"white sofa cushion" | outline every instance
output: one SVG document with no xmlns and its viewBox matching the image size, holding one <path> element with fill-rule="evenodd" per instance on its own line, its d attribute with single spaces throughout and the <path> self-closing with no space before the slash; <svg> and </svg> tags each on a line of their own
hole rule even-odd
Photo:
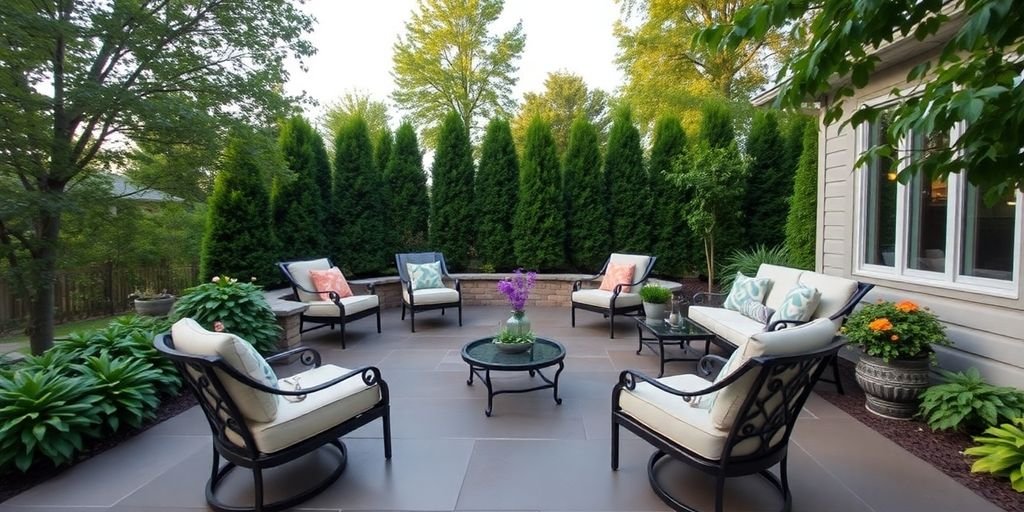
<svg viewBox="0 0 1024 512">
<path fill-rule="evenodd" d="M 379 306 L 379 297 L 376 295 L 356 295 L 339 299 L 345 308 L 346 315 L 350 315 L 364 311 Z M 304 313 L 304 315 L 322 317 L 340 317 L 340 309 L 331 301 L 317 301 L 308 303 L 309 307 Z"/>
<path fill-rule="evenodd" d="M 311 290 L 315 289 L 310 273 L 311 270 L 329 270 L 331 267 L 330 263 L 325 257 L 320 259 L 294 262 L 286 266 L 295 284 L 304 288 Z M 296 293 L 298 299 L 302 302 L 317 302 L 322 300 L 319 294 L 311 293 L 298 289 Z"/>
<path fill-rule="evenodd" d="M 800 284 L 816 288 L 821 294 L 817 308 L 811 318 L 826 318 L 838 313 L 849 301 L 856 292 L 858 285 L 857 281 L 841 277 L 827 275 L 811 272 L 803 272 L 800 277 Z"/>
<path fill-rule="evenodd" d="M 762 278 L 766 278 L 772 280 L 772 286 L 764 302 L 766 306 L 778 311 L 788 291 L 797 286 L 801 275 L 804 271 L 792 268 L 765 264 L 761 264 L 755 277 Z"/>
<path fill-rule="evenodd" d="M 281 400 L 276 418 L 268 422 L 252 422 L 248 425 L 258 450 L 264 454 L 278 451 L 331 428 L 368 410 L 380 401 L 379 385 L 366 386 L 358 375 L 323 390 L 305 395 L 302 400 L 288 399 Z M 349 369 L 327 364 L 278 381 L 280 389 L 295 390 L 296 381 L 300 388 L 310 388 L 347 374 Z M 233 442 L 242 446 L 242 438 L 229 430 L 228 437 Z"/>
<path fill-rule="evenodd" d="M 610 309 L 613 292 L 597 289 L 586 289 L 573 292 L 570 298 L 573 302 Z M 620 293 L 616 298 L 615 304 L 617 308 L 636 306 L 641 304 L 642 300 L 638 293 Z"/>
<path fill-rule="evenodd" d="M 460 300 L 459 292 L 454 289 L 445 287 L 441 288 L 436 288 L 418 289 L 413 291 L 413 297 L 415 300 L 415 305 L 425 305 L 454 303 Z M 403 287 L 403 297 L 406 303 L 410 303 L 409 295 L 407 288 Z"/>
<path fill-rule="evenodd" d="M 764 330 L 766 325 L 745 316 L 739 312 L 716 307 L 698 306 L 690 306 L 688 315 L 691 320 L 696 322 L 718 336 L 737 346 L 742 344 L 753 335 Z"/>
</svg>

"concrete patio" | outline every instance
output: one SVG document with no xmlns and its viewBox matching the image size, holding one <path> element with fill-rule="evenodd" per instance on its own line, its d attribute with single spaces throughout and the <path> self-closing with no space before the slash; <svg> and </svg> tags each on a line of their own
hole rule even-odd
<svg viewBox="0 0 1024 512">
<path fill-rule="evenodd" d="M 377 421 L 344 438 L 349 450 L 348 468 L 337 483 L 298 510 L 363 511 L 570 511 L 668 511 L 647 483 L 646 464 L 653 447 L 624 431 L 620 471 L 609 469 L 610 393 L 619 371 L 630 367 L 657 374 L 657 357 L 648 351 L 636 356 L 636 331 L 631 318 L 618 321 L 616 339 L 608 340 L 607 323 L 599 314 L 579 312 L 577 328 L 570 328 L 568 308 L 531 308 L 528 313 L 538 334 L 563 342 L 568 353 L 560 383 L 561 406 L 554 403 L 550 391 L 495 397 L 494 416 L 485 418 L 486 392 L 482 385 L 466 386 L 468 370 L 458 351 L 468 341 L 493 334 L 509 313 L 504 307 L 466 307 L 463 328 L 458 327 L 454 313 L 426 312 L 417 316 L 417 333 L 411 334 L 396 309 L 384 310 L 383 334 L 376 334 L 372 317 L 348 325 L 348 350 L 340 350 L 336 331 L 324 329 L 304 334 L 304 342 L 320 351 L 325 362 L 349 367 L 377 365 L 391 386 L 394 458 L 385 462 Z M 961 511 L 981 512 L 1000 510 L 822 399 L 812 394 L 790 445 L 790 471 L 795 511 Z M 210 432 L 201 411 L 196 407 L 0 505 L 0 512 L 88 511 L 159 512 L 207 510 L 203 492 L 211 459 Z M 772 491 L 755 476 L 728 482 L 726 508 L 737 511 L 775 510 L 780 505 Z M 272 501 L 280 490 L 306 485 L 330 461 L 325 451 L 268 473 L 268 496 Z M 711 478 L 672 462 L 661 472 L 661 480 L 675 482 L 674 491 L 706 509 L 713 505 Z M 251 475 L 237 470 L 228 480 L 221 496 L 228 502 L 244 504 L 251 500 Z M 692 371 L 693 363 L 670 363 L 667 374 Z M 511 381 L 529 378 L 515 373 Z"/>
</svg>

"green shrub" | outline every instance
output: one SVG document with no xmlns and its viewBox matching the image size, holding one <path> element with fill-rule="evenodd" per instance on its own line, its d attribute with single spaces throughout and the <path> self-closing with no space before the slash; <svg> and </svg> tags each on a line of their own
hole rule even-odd
<svg viewBox="0 0 1024 512">
<path fill-rule="evenodd" d="M 737 272 L 749 277 L 755 276 L 761 264 L 784 266 L 789 266 L 789 254 L 784 246 L 767 247 L 762 244 L 752 249 L 735 251 L 727 257 L 719 275 L 722 290 L 730 290 Z"/>
<path fill-rule="evenodd" d="M 533 332 L 521 333 L 503 329 L 493 338 L 492 342 L 502 344 L 520 344 L 533 343 L 537 337 Z"/>
<path fill-rule="evenodd" d="M 135 428 L 139 428 L 144 420 L 153 418 L 160 401 L 157 395 L 157 384 L 160 380 L 160 372 L 150 364 L 141 359 L 129 358 L 112 358 L 104 354 L 98 357 L 87 357 L 84 363 L 73 365 L 74 370 L 93 383 L 91 391 L 103 399 L 96 404 L 102 423 L 112 432 L 117 432 L 124 423 Z"/>
<path fill-rule="evenodd" d="M 598 130 L 587 119 L 580 117 L 574 121 L 570 132 L 569 140 L 562 164 L 562 184 L 565 201 L 566 243 L 567 259 L 578 270 L 592 272 L 598 269 L 611 252 L 609 211 L 607 201 L 607 185 L 602 170 Z"/>
<path fill-rule="evenodd" d="M 24 473 L 42 456 L 57 466 L 70 462 L 77 451 L 82 450 L 84 437 L 93 434 L 100 420 L 97 407 L 102 398 L 91 391 L 94 384 L 81 377 L 67 377 L 53 370 L 37 369 L 21 369 L 10 378 L 0 377 L 0 439 L 0 473 L 15 467 Z"/>
<path fill-rule="evenodd" d="M 964 372 L 938 371 L 946 379 L 945 383 L 932 386 L 922 393 L 919 413 L 933 430 L 965 430 L 970 432 L 977 431 L 1024 416 L 1024 392 L 1011 387 L 998 387 L 985 383 L 977 369 L 971 368 Z"/>
<path fill-rule="evenodd" d="M 222 323 L 224 331 L 234 334 L 249 342 L 259 351 L 264 354 L 274 352 L 280 329 L 276 322 L 276 318 L 265 298 L 260 287 L 250 282 L 240 282 L 236 279 L 225 276 L 219 276 L 207 283 L 191 288 L 176 302 L 172 317 L 175 321 L 182 318 L 191 318 L 207 329 L 215 329 L 215 322 Z"/>
<path fill-rule="evenodd" d="M 544 270 L 551 270 L 565 267 L 565 226 L 560 167 L 558 161 L 555 142 L 549 124 L 537 115 L 528 126 L 522 164 L 518 204 L 515 215 L 512 237 L 516 259 L 519 264 L 526 267 Z"/>
<path fill-rule="evenodd" d="M 794 267 L 803 269 L 814 270 L 816 265 L 817 209 L 817 180 L 818 136 L 816 123 L 807 122 L 803 135 L 803 151 L 800 156 L 794 182 L 792 194 L 789 200 L 789 211 L 785 227 L 785 243 Z"/>
<path fill-rule="evenodd" d="M 882 301 L 862 307 L 851 315 L 840 331 L 846 335 L 851 345 L 862 347 L 867 355 L 880 358 L 887 362 L 894 359 L 903 359 L 934 355 L 931 345 L 952 345 L 944 331 L 946 329 L 932 312 L 910 301 L 903 301 L 899 303 Z"/>
<path fill-rule="evenodd" d="M 384 178 L 391 192 L 391 215 L 397 252 L 419 251 L 428 249 L 426 241 L 430 211 L 430 200 L 428 196 L 425 173 L 422 164 L 422 158 L 415 130 L 410 122 L 403 122 L 396 133 L 392 154 L 389 159 Z"/>
<path fill-rule="evenodd" d="M 649 223 L 637 219 L 647 219 L 650 206 L 650 188 L 649 180 L 644 164 L 639 132 L 633 123 L 629 109 L 623 109 L 617 114 L 610 131 L 604 165 L 608 191 L 607 200 L 610 204 L 611 244 L 613 250 L 617 252 L 647 253 L 651 250 Z"/>
<path fill-rule="evenodd" d="M 452 111 L 445 118 L 441 126 L 431 171 L 432 181 L 429 230 L 430 244 L 434 250 L 444 253 L 450 270 L 463 270 L 469 262 L 476 222 L 474 203 L 474 168 L 472 150 L 469 139 L 468 129 L 457 112 Z"/>
<path fill-rule="evenodd" d="M 1013 489 L 1018 492 L 1024 493 L 1024 429 L 1024 418 L 1016 418 L 1012 422 L 988 428 L 982 436 L 974 437 L 977 446 L 967 448 L 964 452 L 968 456 L 979 457 L 971 466 L 971 471 L 977 473 L 991 473 L 1009 478 Z"/>
<path fill-rule="evenodd" d="M 694 254 L 699 246 L 699 240 L 689 228 L 682 213 L 683 207 L 689 200 L 689 196 L 673 177 L 676 171 L 672 163 L 685 156 L 687 140 L 679 118 L 674 115 L 667 115 L 658 119 L 655 125 L 649 165 L 652 192 L 651 219 L 653 223 L 652 234 L 654 241 L 652 251 L 658 258 L 658 266 L 661 272 L 668 275 L 681 277 L 694 268 Z"/>
<path fill-rule="evenodd" d="M 281 250 L 277 257 L 282 260 L 312 257 L 325 254 L 325 241 L 323 227 L 325 211 L 322 207 L 320 193 L 316 186 L 316 179 L 318 160 L 315 154 L 316 145 L 313 139 L 319 136 L 308 122 L 300 116 L 295 116 L 283 123 L 281 127 L 278 142 L 290 172 L 281 174 L 274 177 L 271 195 L 271 203 L 274 232 Z"/>
<path fill-rule="evenodd" d="M 511 269 L 516 263 L 514 251 L 510 250 L 509 234 L 512 230 L 519 195 L 519 163 L 509 123 L 502 119 L 494 119 L 488 124 L 482 145 L 475 191 L 476 210 L 478 214 L 476 244 L 477 259 L 496 268 Z"/>
<path fill-rule="evenodd" d="M 784 142 L 779 131 L 776 115 L 770 111 L 758 111 L 755 115 L 746 143 L 746 151 L 750 160 L 744 204 L 744 222 L 746 226 L 746 247 L 755 247 L 759 245 L 774 246 L 782 244 L 785 238 L 784 228 L 789 209 L 789 199 L 793 189 L 793 170 L 786 168 Z"/>
<path fill-rule="evenodd" d="M 383 173 L 375 167 L 368 125 L 361 115 L 354 115 L 339 128 L 335 142 L 332 213 L 327 224 L 331 226 L 330 239 L 334 243 L 331 251 L 335 262 L 343 271 L 356 275 L 376 274 L 391 262 L 393 243 L 390 238 L 394 234 L 386 222 L 390 202 L 390 190 L 385 187 Z"/>
<path fill-rule="evenodd" d="M 643 302 L 654 304 L 664 304 L 669 302 L 672 297 L 672 293 L 667 288 L 657 285 L 647 284 L 641 288 L 639 294 Z"/>
</svg>

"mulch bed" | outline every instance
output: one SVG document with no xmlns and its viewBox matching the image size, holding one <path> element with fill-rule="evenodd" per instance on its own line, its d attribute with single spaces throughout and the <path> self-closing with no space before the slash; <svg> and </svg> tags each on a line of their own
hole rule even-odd
<svg viewBox="0 0 1024 512">
<path fill-rule="evenodd" d="M 852 362 L 841 360 L 840 372 L 846 394 L 838 395 L 832 385 L 820 386 L 815 390 L 826 400 L 919 458 L 925 461 L 995 505 L 1012 512 L 1024 512 L 1024 495 L 1013 490 L 1008 480 L 995 477 L 991 474 L 970 472 L 971 459 L 963 454 L 962 450 L 973 444 L 970 435 L 953 432 L 934 432 L 922 421 L 916 419 L 909 421 L 898 421 L 879 417 L 866 410 L 864 393 L 856 383 L 854 376 L 854 366 Z"/>
<path fill-rule="evenodd" d="M 197 404 L 195 397 L 190 391 L 185 389 L 178 395 L 164 400 L 156 412 L 156 417 L 144 423 L 140 428 L 120 431 L 115 434 L 101 438 L 92 440 L 92 444 L 87 444 L 71 464 L 59 467 L 55 467 L 48 463 L 42 463 L 32 468 L 26 473 L 21 473 L 16 470 L 12 473 L 0 476 L 0 503 L 63 472 L 70 468 L 103 452 L 156 425 L 181 413 Z"/>
</svg>

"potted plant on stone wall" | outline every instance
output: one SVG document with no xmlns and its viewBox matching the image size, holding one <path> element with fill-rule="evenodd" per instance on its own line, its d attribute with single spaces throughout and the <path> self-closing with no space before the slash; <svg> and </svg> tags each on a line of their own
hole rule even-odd
<svg viewBox="0 0 1024 512">
<path fill-rule="evenodd" d="M 929 386 L 930 365 L 934 359 L 933 345 L 951 345 L 938 318 L 926 308 L 920 307 L 911 301 L 893 302 L 880 301 L 863 307 L 851 316 L 841 331 L 848 339 L 850 344 L 859 346 L 864 350 L 856 366 L 856 380 L 866 394 L 867 401 L 866 408 L 876 415 L 896 419 L 909 419 L 918 411 L 918 396 Z"/>
<path fill-rule="evenodd" d="M 143 316 L 167 316 L 171 310 L 175 302 L 175 296 L 168 293 L 166 289 L 159 292 L 150 289 L 146 289 L 141 291 L 137 290 L 129 295 L 129 299 L 133 301 L 136 313 Z"/>
<path fill-rule="evenodd" d="M 666 308 L 672 296 L 671 292 L 666 288 L 658 285 L 648 284 L 641 288 L 640 295 L 642 300 L 647 323 L 654 324 L 664 321 Z"/>
</svg>

